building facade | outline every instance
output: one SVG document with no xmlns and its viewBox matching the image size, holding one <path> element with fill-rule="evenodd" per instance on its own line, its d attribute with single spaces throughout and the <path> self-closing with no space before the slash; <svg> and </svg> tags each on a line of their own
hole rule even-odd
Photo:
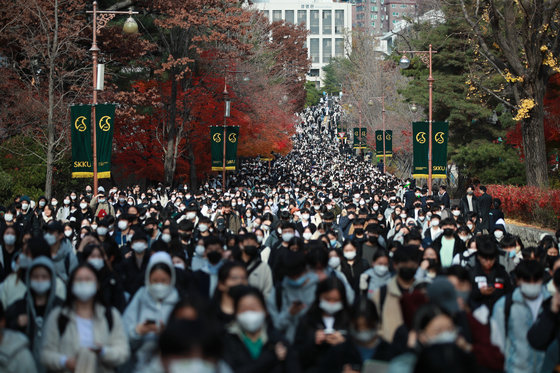
<svg viewBox="0 0 560 373">
<path fill-rule="evenodd" d="M 380 35 L 392 31 L 400 21 L 417 17 L 417 0 L 355 0 L 353 7 L 353 26 L 357 29 L 372 33 L 374 35 Z"/>
<path fill-rule="evenodd" d="M 323 67 L 328 64 L 332 58 L 347 56 L 350 52 L 351 44 L 352 18 L 352 5 L 348 2 L 335 2 L 331 0 L 253 0 L 253 6 L 264 13 L 271 22 L 283 20 L 295 24 L 304 24 L 309 32 L 306 45 L 312 65 L 306 80 L 316 82 L 318 87 L 324 77 Z"/>
</svg>

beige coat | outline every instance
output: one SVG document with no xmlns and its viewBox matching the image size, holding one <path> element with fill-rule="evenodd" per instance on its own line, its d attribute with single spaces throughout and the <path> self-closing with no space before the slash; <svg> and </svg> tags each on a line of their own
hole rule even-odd
<svg viewBox="0 0 560 373">
<path fill-rule="evenodd" d="M 372 295 L 372 299 L 376 306 L 379 315 L 381 315 L 381 323 L 379 328 L 380 334 L 387 342 L 392 343 L 396 329 L 404 323 L 400 303 L 400 299 L 402 295 L 397 283 L 397 278 L 395 275 L 387 284 L 387 291 L 382 311 L 380 308 L 380 290 L 376 289 Z"/>
<path fill-rule="evenodd" d="M 122 319 L 119 313 L 116 309 L 112 308 L 112 316 L 113 320 L 110 332 L 109 327 L 105 314 L 105 308 L 100 305 L 95 305 L 93 331 L 95 344 L 103 347 L 103 351 L 96 363 L 97 366 L 95 371 L 99 373 L 105 373 L 114 372 L 116 367 L 127 361 L 130 355 L 129 343 L 123 327 Z M 74 311 L 64 311 L 67 315 L 69 319 L 62 337 L 59 334 L 58 319 L 62 309 L 58 307 L 51 312 L 47 319 L 44 331 L 44 336 L 41 354 L 41 361 L 48 370 L 67 372 L 61 364 L 61 357 L 73 358 L 77 358 L 78 354 L 87 355 L 79 351 L 84 348 L 79 345 L 79 338 L 76 320 L 76 315 Z"/>
</svg>

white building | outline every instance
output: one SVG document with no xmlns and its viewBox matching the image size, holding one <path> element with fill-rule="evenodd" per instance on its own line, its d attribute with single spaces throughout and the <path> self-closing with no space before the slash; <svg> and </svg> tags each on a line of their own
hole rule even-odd
<svg viewBox="0 0 560 373">
<path fill-rule="evenodd" d="M 323 67 L 329 63 L 331 58 L 347 56 L 350 52 L 351 44 L 352 18 L 352 5 L 348 2 L 335 2 L 331 0 L 253 0 L 254 8 L 264 12 L 271 22 L 282 20 L 292 23 L 304 24 L 309 31 L 306 45 L 312 65 L 307 77 L 307 81 L 314 81 L 318 86 L 324 77 Z"/>
</svg>

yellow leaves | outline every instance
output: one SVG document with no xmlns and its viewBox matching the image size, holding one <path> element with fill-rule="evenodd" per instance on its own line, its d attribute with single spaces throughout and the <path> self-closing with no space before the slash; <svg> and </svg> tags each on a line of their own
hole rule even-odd
<svg viewBox="0 0 560 373">
<path fill-rule="evenodd" d="M 529 113 L 531 109 L 533 109 L 536 105 L 535 101 L 532 99 L 522 99 L 520 104 L 518 108 L 518 111 L 516 115 L 513 119 L 513 120 L 518 121 L 529 118 L 530 117 Z"/>
<path fill-rule="evenodd" d="M 504 75 L 503 75 L 505 79 L 508 83 L 515 83 L 519 82 L 519 83 L 523 82 L 523 77 L 521 76 L 517 77 L 510 73 L 508 69 L 505 69 L 504 71 Z"/>
<path fill-rule="evenodd" d="M 560 68 L 556 59 L 552 53 L 548 48 L 546 45 L 544 45 L 540 47 L 541 52 L 546 53 L 543 60 L 543 65 L 548 66 L 552 69 L 557 73 L 560 73 Z"/>
<path fill-rule="evenodd" d="M 545 45 L 543 45 L 540 47 L 540 51 L 542 52 L 546 52 L 548 49 L 549 48 Z"/>
</svg>

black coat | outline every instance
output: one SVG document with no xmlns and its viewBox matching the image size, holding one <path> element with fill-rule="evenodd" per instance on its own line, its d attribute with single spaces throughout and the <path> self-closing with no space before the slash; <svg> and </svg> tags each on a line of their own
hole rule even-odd
<svg viewBox="0 0 560 373">
<path fill-rule="evenodd" d="M 224 343 L 224 359 L 235 373 L 262 373 L 278 373 L 282 372 L 291 373 L 296 373 L 300 372 L 300 368 L 293 350 L 289 347 L 287 342 L 272 327 L 268 327 L 267 331 L 268 339 L 262 348 L 261 354 L 257 359 L 253 359 L 249 351 L 243 342 L 237 334 L 228 333 L 225 338 Z M 287 355 L 284 361 L 278 360 L 275 351 L 275 345 L 281 341 L 288 349 Z"/>
<path fill-rule="evenodd" d="M 537 350 L 542 351 L 546 351 L 550 345 L 556 339 L 559 343 L 560 347 L 560 318 L 558 313 L 553 313 L 549 307 L 554 297 L 551 297 L 543 302 L 541 309 L 542 310 L 537 319 L 530 328 L 528 332 L 527 338 L 531 346 Z"/>
<path fill-rule="evenodd" d="M 475 265 L 471 273 L 471 282 L 472 284 L 471 299 L 473 303 L 473 309 L 477 308 L 481 305 L 486 305 L 489 309 L 491 313 L 494 305 L 498 299 L 504 295 L 513 291 L 513 288 L 510 277 L 504 267 L 498 263 L 499 259 L 496 257 L 496 262 L 488 274 L 485 273 L 478 259 L 475 260 Z M 491 295 L 486 296 L 481 293 L 478 283 L 483 280 L 483 276 L 486 280 L 487 286 L 493 286 L 495 289 Z"/>
<path fill-rule="evenodd" d="M 465 196 L 461 198 L 460 203 L 460 209 L 463 216 L 466 217 L 468 212 L 469 212 L 469 206 L 467 198 L 467 196 Z M 480 211 L 477 197 L 473 195 L 472 198 L 472 203 L 473 209 L 472 211 L 478 214 L 479 218 L 480 216 Z"/>
<path fill-rule="evenodd" d="M 355 257 L 354 262 L 351 266 L 345 258 L 341 262 L 341 271 L 346 277 L 349 283 L 354 290 L 359 290 L 360 275 L 365 271 L 371 267 L 368 262 L 357 254 L 356 259 Z"/>
<path fill-rule="evenodd" d="M 439 200 L 442 205 L 446 208 L 450 208 L 450 198 L 448 193 L 446 192 L 441 196 L 439 196 Z"/>
<path fill-rule="evenodd" d="M 102 291 L 101 294 L 105 305 L 109 305 L 115 308 L 122 313 L 126 307 L 126 302 L 124 294 L 124 288 L 121 281 L 116 273 L 105 268 L 106 269 L 102 269 L 100 275 L 101 279 L 100 283 Z"/>
<path fill-rule="evenodd" d="M 127 258 L 122 261 L 117 271 L 121 277 L 121 281 L 124 286 L 124 290 L 130 294 L 131 299 L 139 288 L 145 285 L 145 274 L 150 256 L 150 254 L 147 250 L 144 255 L 143 260 L 139 268 L 137 264 L 136 258 L 134 254 Z"/>
<path fill-rule="evenodd" d="M 489 228 L 489 214 L 492 204 L 492 197 L 486 193 L 485 193 L 478 198 L 479 212 L 480 216 L 482 220 L 481 225 L 481 229 L 485 229 L 488 230 Z"/>
<path fill-rule="evenodd" d="M 307 372 L 320 372 L 319 367 L 330 352 L 333 347 L 325 342 L 319 345 L 315 344 L 315 334 L 317 330 L 324 330 L 326 327 L 323 321 L 320 310 L 312 308 L 300 322 L 297 327 L 294 345 L 298 355 L 299 361 L 303 370 Z M 349 322 L 348 318 L 343 312 L 339 312 L 335 317 L 334 330 L 339 331 L 346 336 L 348 335 Z"/>
<path fill-rule="evenodd" d="M 465 250 L 465 243 L 459 238 L 455 235 L 454 238 L 455 238 L 453 252 L 452 257 L 456 257 L 454 256 L 461 253 Z M 440 253 L 442 246 L 442 239 L 444 236 L 442 233 L 436 240 L 432 242 L 432 246 L 435 251 L 440 255 Z"/>
</svg>

